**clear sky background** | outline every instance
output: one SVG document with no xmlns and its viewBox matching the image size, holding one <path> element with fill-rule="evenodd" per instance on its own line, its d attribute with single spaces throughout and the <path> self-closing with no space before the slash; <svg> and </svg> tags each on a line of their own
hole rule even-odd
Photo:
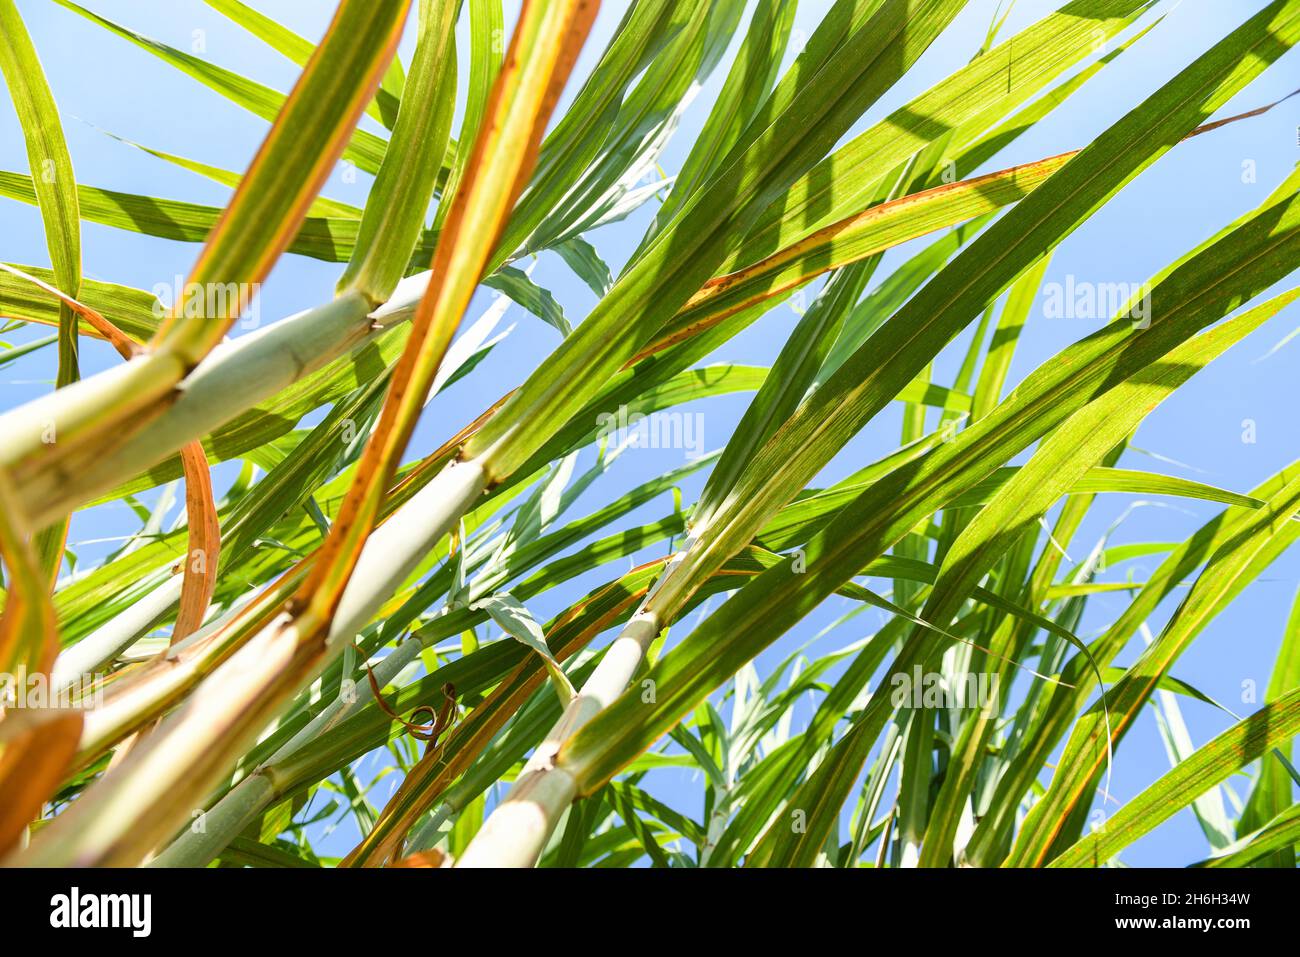
<svg viewBox="0 0 1300 957">
<path fill-rule="evenodd" d="M 245 168 L 267 125 L 152 56 L 47 0 L 18 0 L 61 109 L 78 180 L 86 185 L 221 205 L 229 191 L 112 139 L 102 131 L 228 169 Z M 1269 113 L 1180 145 L 1134 181 L 1060 246 L 1045 280 L 1140 283 L 1234 218 L 1255 207 L 1300 160 L 1300 97 Z M 1245 492 L 1300 455 L 1296 402 L 1300 339 L 1265 355 L 1300 324 L 1300 312 L 1292 305 L 1184 386 L 1140 427 L 1134 444 L 1153 454 L 1126 452 L 1124 466 L 1184 476 Z M 987 167 L 1000 168 L 1083 146 L 1265 3 L 1260 0 L 1185 0 L 1160 4 L 1164 22 Z M 1241 703 L 1243 681 L 1265 686 L 1300 576 L 1300 555 L 1281 558 L 1205 630 L 1172 672 L 1241 713 L 1257 706 Z M 84 0 L 91 10 L 186 51 L 201 37 L 204 57 L 280 90 L 290 90 L 298 69 L 198 0 Z M 425 453 L 529 373 L 559 342 L 559 333 L 516 306 L 509 309 L 512 333 L 472 375 L 437 397 L 409 450 L 412 458 Z M 199 248 L 89 224 L 82 225 L 86 276 L 148 289 L 189 271 Z M 1133 505 L 1132 496 L 1103 495 L 1069 551 L 1076 561 L 1125 512 L 1111 543 L 1183 540 L 1219 509 L 1179 499 Z M 966 63 L 981 43 L 996 6 L 995 0 L 973 0 L 909 74 L 858 123 L 855 133 Z M 263 288 L 259 314 L 267 322 L 329 299 L 342 266 L 286 255 Z M 1112 793 L 1125 802 L 1167 769 L 1168 762 L 1150 710 L 1118 751 Z M 1040 299 L 1030 316 L 1008 379 L 1014 385 L 1046 358 L 1098 328 L 1097 320 L 1046 319 Z M 1208 848 L 1190 811 L 1184 811 L 1127 850 L 1122 859 L 1134 866 L 1187 863 L 1206 855 Z M 577 516 L 683 461 L 682 450 L 630 450 L 574 509 Z M 798 317 L 784 304 L 720 349 L 709 361 L 769 365 Z M 48 264 L 39 216 L 35 208 L 0 199 L 0 261 Z M 881 415 L 834 460 L 818 483 L 838 479 L 896 446 L 901 419 L 896 405 Z M 69 538 L 84 563 L 92 563 L 113 545 L 91 542 L 136 531 L 136 518 L 123 506 L 109 506 L 78 515 Z M 51 389 L 55 354 L 49 349 L 0 369 L 0 408 L 11 408 Z M 1300 61 L 1292 50 L 1220 112 L 1225 116 L 1268 103 L 1300 87 Z M 253 5 L 310 39 L 319 39 L 334 5 L 326 0 L 254 0 Z M 576 324 L 592 306 L 592 294 L 555 256 L 545 254 L 533 278 L 552 291 Z M 731 54 L 700 93 L 661 161 L 670 174 L 679 167 L 726 71 Z M 739 394 L 682 408 L 703 413 L 705 448 L 723 446 L 750 398 Z M 616 271 L 638 241 L 654 208 L 588 236 Z M 759 658 L 760 673 L 847 609 L 835 598 Z M 680 809 L 699 815 L 704 784 L 698 777 L 668 773 L 653 788 Z M 6 99 L 0 103 L 0 169 L 27 171 L 19 126 Z M 609 578 L 608 568 L 541 596 L 532 612 L 542 621 Z M 1197 746 L 1232 722 L 1222 712 L 1184 699 L 1181 705 Z M 589 71 L 626 6 L 606 0 L 577 72 Z M 1124 608 L 1124 596 L 1094 597 L 1079 633 L 1095 636 Z M 1019 0 L 999 36 L 1005 39 L 1060 5 L 1048 0 Z M 339 169 L 324 189 L 326 196 L 361 206 L 371 181 L 363 172 L 350 181 Z M 872 611 L 820 641 L 813 651 L 827 652 L 873 632 L 879 622 Z M 796 16 L 796 30 L 810 36 L 830 3 L 804 0 Z M 949 384 L 970 332 L 957 339 L 936 366 L 935 382 Z M 83 345 L 84 375 L 119 361 L 106 346 Z M 665 495 L 628 518 L 629 525 L 659 518 L 672 508 Z M 349 823 L 318 850 L 344 851 L 356 840 Z M 919 246 L 892 250 L 876 274 L 877 283 Z M 215 469 L 220 486 L 229 482 L 238 466 L 230 462 Z M 1147 577 L 1140 563 L 1106 577 Z M 371 796 L 381 805 L 396 779 L 390 776 Z M 1131 664 L 1142 644 L 1137 640 L 1117 661 Z M 49 331 L 25 330 L 8 337 L 18 343 Z M 408 63 L 415 33 L 411 24 L 401 53 Z M 1156 632 L 1181 592 L 1150 623 Z M 518 2 L 506 1 L 506 26 L 513 24 Z M 695 479 L 683 488 L 690 502 L 702 483 Z M 1254 424 L 1255 442 L 1243 442 L 1247 419 Z M 470 314 L 481 312 L 489 297 L 480 294 Z M 1254 182 L 1243 180 L 1244 164 L 1254 164 Z M 1237 777 L 1233 785 L 1243 797 L 1247 781 Z M 663 553 L 662 545 L 635 560 Z"/>
</svg>

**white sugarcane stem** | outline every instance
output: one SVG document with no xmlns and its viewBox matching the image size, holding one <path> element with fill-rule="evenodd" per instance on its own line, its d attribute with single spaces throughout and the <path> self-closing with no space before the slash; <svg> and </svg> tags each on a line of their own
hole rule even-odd
<svg viewBox="0 0 1300 957">
<path fill-rule="evenodd" d="M 554 762 L 562 744 L 626 690 L 643 660 L 648 647 L 672 615 L 681 597 L 678 571 L 693 553 L 698 537 L 693 534 L 668 562 L 664 570 L 568 707 L 533 754 L 506 796 L 489 817 L 455 866 L 462 867 L 529 867 L 535 865 L 563 813 L 576 798 L 578 783 L 569 771 Z"/>
<path fill-rule="evenodd" d="M 115 617 L 59 654 L 51 671 L 51 684 L 57 690 L 62 690 L 91 676 L 149 631 L 179 601 L 183 576 L 173 575 Z"/>
<path fill-rule="evenodd" d="M 19 862 L 33 866 L 134 865 L 191 818 L 230 769 L 239 753 L 257 737 L 279 706 L 315 675 L 302 675 L 293 687 L 284 682 L 299 653 L 299 638 L 287 615 L 281 615 L 219 666 L 193 692 L 182 707 L 169 717 L 113 772 L 104 777 L 38 835 Z M 346 646 L 433 546 L 481 496 L 488 480 L 479 462 L 452 463 L 406 504 L 412 521 L 389 521 L 374 531 L 367 542 L 329 628 L 321 661 L 326 663 Z"/>
<path fill-rule="evenodd" d="M 253 772 L 240 780 L 203 815 L 202 827 L 190 826 L 149 863 L 151 867 L 201 867 L 217 856 L 242 829 L 276 799 L 284 796 L 277 780 L 276 770 L 278 763 L 292 755 L 319 735 L 362 708 L 372 697 L 369 683 L 359 685 L 356 697 L 350 701 L 338 696 L 305 726 L 279 748 Z M 374 665 L 376 682 L 383 687 L 415 658 L 423 646 L 419 640 L 408 640 Z"/>
<path fill-rule="evenodd" d="M 410 318 L 430 278 L 428 272 L 404 279 L 389 302 L 372 312 L 365 298 L 353 292 L 217 346 L 185 379 L 175 400 L 141 431 L 107 453 L 78 464 L 74 475 L 59 467 L 44 468 L 38 460 L 31 477 L 18 491 L 35 524 L 49 523 L 176 453 L 183 446 L 206 435 L 243 412 L 346 353 L 374 340 L 386 329 Z M 99 393 L 111 392 L 117 379 L 125 379 L 140 360 L 110 369 L 73 385 L 81 388 L 58 390 L 0 417 L 7 434 L 32 437 L 33 441 L 8 443 L 5 455 L 29 452 L 50 421 L 61 427 L 74 408 L 100 406 L 105 400 Z"/>
<path fill-rule="evenodd" d="M 647 649 L 662 628 L 658 614 L 645 607 L 656 594 L 652 591 L 643 602 L 641 610 L 626 624 L 586 682 L 527 763 L 505 798 L 494 810 L 455 866 L 462 867 L 532 867 L 542 854 L 559 819 L 576 797 L 578 783 L 566 769 L 555 765 L 555 757 L 564 741 L 621 695 L 635 675 Z"/>
</svg>

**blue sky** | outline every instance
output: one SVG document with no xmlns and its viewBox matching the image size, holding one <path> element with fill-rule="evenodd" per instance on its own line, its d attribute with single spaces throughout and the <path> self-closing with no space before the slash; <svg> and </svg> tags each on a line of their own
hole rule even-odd
<svg viewBox="0 0 1300 957">
<path fill-rule="evenodd" d="M 145 53 L 47 0 L 18 0 L 60 106 L 78 179 L 88 185 L 220 205 L 229 195 L 222 187 L 121 144 L 100 130 L 229 169 L 246 167 L 265 131 L 266 124 Z M 1141 282 L 1237 216 L 1257 205 L 1300 159 L 1299 97 L 1270 113 L 1180 145 L 1145 172 L 1059 247 L 1046 281 Z M 1300 313 L 1293 305 L 1192 380 L 1144 422 L 1134 443 L 1155 455 L 1128 452 L 1122 464 L 1246 491 L 1300 455 L 1293 386 L 1300 367 L 1300 339 L 1265 358 L 1265 353 L 1300 324 Z M 1155 30 L 988 166 L 996 169 L 1083 146 L 1264 3 L 1187 0 L 1158 7 L 1168 15 Z M 1176 665 L 1173 673 L 1240 712 L 1242 681 L 1265 685 L 1300 575 L 1300 555 L 1285 555 L 1213 622 Z M 201 39 L 203 56 L 283 91 L 291 88 L 297 69 L 197 0 L 86 0 L 86 7 L 186 51 Z M 418 430 L 410 453 L 423 454 L 522 378 L 558 343 L 558 332 L 514 306 L 506 319 L 515 329 L 474 374 L 439 397 Z M 147 289 L 187 272 L 199 249 L 85 223 L 83 233 L 85 275 Z M 1131 496 L 1102 496 L 1070 551 L 1077 560 L 1121 513 L 1130 512 L 1111 541 L 1182 541 L 1217 510 L 1213 506 L 1171 499 L 1130 510 Z M 860 130 L 967 62 L 982 40 L 997 3 L 974 0 L 906 77 L 857 124 Z M 329 299 L 342 266 L 285 256 L 263 288 L 260 316 L 269 321 Z M 1124 802 L 1169 767 L 1150 713 L 1127 737 L 1114 769 L 1113 794 Z M 1098 327 L 1095 320 L 1047 319 L 1037 302 L 1008 376 L 1014 384 L 1049 356 Z M 1177 864 L 1203 857 L 1207 847 L 1190 812 L 1182 812 L 1122 855 L 1132 865 Z M 768 366 L 798 317 L 788 305 L 778 307 L 709 359 Z M 681 450 L 634 450 L 577 505 L 576 515 L 683 461 Z M 0 261 L 47 263 L 40 218 L 34 208 L 0 200 Z M 895 406 L 872 422 L 829 466 L 821 480 L 834 480 L 896 446 L 901 419 Z M 54 355 L 48 351 L 0 369 L 0 408 L 11 408 L 49 389 Z M 1222 116 L 1270 103 L 1300 86 L 1297 54 L 1292 50 L 1223 110 Z M 592 293 L 549 253 L 538 263 L 533 278 L 552 291 L 575 323 L 592 307 Z M 333 5 L 323 0 L 258 0 L 254 5 L 312 40 L 320 36 Z M 589 236 L 614 269 L 631 253 L 649 218 L 651 208 Z M 705 448 L 723 445 L 749 398 L 733 395 L 684 408 L 703 413 Z M 133 532 L 136 518 L 123 506 L 81 513 L 73 523 L 72 543 Z M 725 62 L 698 96 L 661 162 L 670 173 L 679 166 L 725 71 Z M 835 599 L 759 658 L 760 672 L 845 610 Z M 0 109 L 0 169 L 26 170 L 19 127 L 6 102 Z M 604 5 L 577 72 L 591 68 L 625 6 L 612 0 Z M 1183 711 L 1197 745 L 1228 725 L 1229 718 L 1207 706 L 1184 702 Z M 542 597 L 533 613 L 546 618 L 608 577 L 606 570 Z M 324 194 L 362 206 L 370 177 L 337 170 Z M 702 781 L 668 777 L 656 787 L 683 810 L 698 812 Z M 1059 5 L 1045 0 L 1019 0 L 1000 35 L 1010 36 Z M 1125 599 L 1096 597 L 1079 631 L 1089 637 L 1114 620 Z M 822 652 L 847 644 L 874 629 L 871 612 L 822 641 Z M 949 382 L 970 333 L 960 336 L 936 366 L 936 382 Z M 810 36 L 829 3 L 801 2 L 795 29 Z M 106 347 L 83 346 L 83 373 L 106 368 L 119 360 Z M 667 496 L 630 517 L 629 524 L 652 520 L 672 508 Z M 878 281 L 919 246 L 893 250 L 876 274 Z M 109 545 L 82 545 L 82 562 L 94 561 Z M 347 824 L 328 847 L 351 845 Z M 1173 605 L 1170 601 L 1150 624 L 1156 632 Z M 236 466 L 217 468 L 218 482 L 229 482 Z M 1246 421 L 1253 422 L 1255 442 L 1242 441 Z M 1136 656 L 1140 641 L 1118 658 L 1125 665 Z M 512 24 L 518 3 L 507 1 L 505 22 Z M 687 502 L 700 488 L 698 479 L 685 485 Z M 414 37 L 409 29 L 402 53 L 408 61 Z M 38 334 L 22 331 L 9 338 L 22 342 Z M 382 803 L 388 781 L 373 796 Z"/>
</svg>

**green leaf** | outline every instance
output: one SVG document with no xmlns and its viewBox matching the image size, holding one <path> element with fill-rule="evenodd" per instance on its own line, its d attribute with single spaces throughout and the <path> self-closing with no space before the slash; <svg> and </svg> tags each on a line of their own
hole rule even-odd
<svg viewBox="0 0 1300 957">
<path fill-rule="evenodd" d="M 275 21 L 238 0 L 204 0 L 209 6 L 239 25 L 299 66 L 305 65 L 315 49 L 311 43 Z M 384 123 L 390 130 L 394 128 L 399 106 L 398 99 L 403 94 L 403 73 L 399 62 L 395 57 L 373 102 L 367 109 L 367 113 Z"/>
<path fill-rule="evenodd" d="M 981 477 L 967 446 L 1005 430 L 1010 443 L 996 456 L 1003 462 L 1093 395 L 1124 367 L 1120 379 L 1139 371 L 1199 325 L 1211 322 L 1225 309 L 1271 284 L 1295 264 L 1281 250 L 1295 239 L 1295 202 L 1267 208 L 1249 225 L 1191 259 L 1152 292 L 1167 291 L 1171 307 L 1153 306 L 1153 315 L 1169 320 L 1182 308 L 1188 314 L 1177 321 L 1154 322 L 1148 330 L 1115 325 L 1090 337 L 1052 363 L 1020 388 L 1002 416 L 990 415 L 919 463 L 899 469 L 844 511 L 833 529 L 814 538 L 806 550 L 806 572 L 795 574 L 788 563 L 770 570 L 739 593 L 658 665 L 659 704 L 650 708 L 621 699 L 567 744 L 560 758 L 570 757 L 583 781 L 601 782 L 631 753 L 638 753 L 676 720 L 677 709 L 707 693 L 724 674 L 772 640 L 950 495 L 934 483 L 946 460 L 954 464 L 949 481 L 964 472 L 970 482 Z M 1145 123 L 1162 125 L 1170 120 L 1167 91 L 1200 82 L 1197 73 L 1231 71 L 1243 53 L 1231 36 L 1217 50 L 1236 49 L 1228 59 L 1214 51 L 1088 148 L 1117 150 L 1102 163 L 1141 164 L 1128 139 Z M 762 470 L 754 463 L 755 484 L 742 483 L 733 494 L 742 507 L 752 507 L 744 496 L 778 495 L 781 489 L 755 487 L 759 473 L 770 483 L 784 471 L 815 472 L 820 460 L 809 462 L 798 448 L 771 443 Z M 830 410 L 818 399 L 834 391 L 830 382 L 816 393 L 777 437 L 801 438 L 793 425 L 807 423 L 807 432 L 828 444 L 845 433 L 828 432 Z M 923 290 L 881 332 L 906 316 L 908 336 L 935 313 Z M 1250 244 L 1259 248 L 1258 274 L 1244 269 L 1228 278 L 1220 267 L 1223 261 L 1236 261 Z M 864 756 L 875 727 L 860 723 L 863 730 L 840 743 Z M 980 259 L 990 231 L 949 266 L 967 283 L 971 273 L 956 268 L 967 257 Z M 862 373 L 849 362 L 837 373 L 849 394 L 859 391 Z M 825 832 L 811 828 L 794 839 L 805 854 L 815 853 Z M 1267 31 L 1261 16 L 1237 34 L 1258 39 Z M 1022 203 L 1002 224 L 1040 215 Z M 1300 31 L 1300 3 L 1292 3 L 1288 28 Z M 1051 189 L 1032 194 L 1051 210 L 1055 204 Z M 1001 236 L 993 247 L 1004 254 L 1018 239 Z M 1105 190 L 1108 186 L 1088 169 L 1089 188 Z M 880 368 L 880 349 L 867 349 L 874 371 Z M 1201 114 L 1189 107 L 1181 122 L 1193 125 Z M 1074 190 L 1078 173 L 1060 183 L 1067 195 Z M 909 667 L 916 648 L 900 657 L 899 667 Z M 1083 359 L 1089 353 L 1099 359 L 1110 350 L 1111 358 L 1098 362 Z M 777 447 L 799 460 L 777 459 Z M 1219 284 L 1213 301 L 1201 294 Z M 919 502 L 913 511 L 904 504 L 913 496 Z M 1016 225 L 1017 237 L 1035 231 Z M 836 820 L 828 809 L 824 824 Z M 1219 85 L 1214 96 L 1228 95 Z"/>
<path fill-rule="evenodd" d="M 32 42 L 13 0 L 0 0 L 0 65 L 23 131 L 34 191 L 42 214 L 55 286 L 75 300 L 80 295 L 81 275 L 80 219 L 76 180 L 57 108 Z M 60 350 L 59 386 L 78 380 L 76 316 L 67 305 L 59 305 Z"/>
<path fill-rule="evenodd" d="M 566 337 L 573 328 L 565 316 L 562 308 L 550 291 L 536 284 L 527 272 L 511 266 L 504 266 L 484 280 L 484 285 L 502 292 L 515 302 L 553 327 Z"/>
<path fill-rule="evenodd" d="M 126 28 L 81 6 L 71 0 L 53 0 L 58 4 L 141 48 L 240 106 L 269 122 L 274 121 L 288 100 L 285 95 L 208 61 Z M 342 155 L 367 172 L 376 173 L 380 167 L 386 146 L 385 140 L 359 128 L 353 134 Z M 351 75 L 335 73 L 334 82 L 351 81 Z M 366 34 L 359 32 L 353 37 L 358 40 Z"/>
<path fill-rule="evenodd" d="M 178 241 L 198 243 L 204 242 L 220 220 L 222 210 L 216 207 L 182 201 L 114 191 L 78 185 L 80 213 L 85 220 L 126 230 Z M 295 230 L 286 251 L 330 262 L 346 262 L 355 249 L 360 220 L 352 218 L 308 216 Z M 36 194 L 31 178 L 22 174 L 0 171 L 0 196 L 32 204 L 36 204 Z M 432 235 L 426 232 L 419 255 L 427 260 L 433 249 Z"/>
<path fill-rule="evenodd" d="M 148 340 L 158 327 L 164 307 L 151 292 L 90 279 L 82 279 L 78 301 L 102 314 L 126 334 L 140 341 Z M 0 315 L 14 319 L 56 326 L 60 317 L 60 302 L 38 287 L 0 269 Z M 10 264 L 21 271 L 51 285 L 57 285 L 52 271 L 37 266 Z M 80 331 L 82 335 L 97 335 L 85 320 L 81 320 Z"/>
<path fill-rule="evenodd" d="M 873 19 L 848 37 L 815 81 L 785 104 L 775 97 L 754 124 L 766 127 L 757 141 L 733 147 L 733 156 L 743 147 L 748 162 L 735 164 L 692 199 L 585 320 L 548 361 L 466 445 L 466 453 L 472 457 L 492 448 L 492 469 L 511 473 L 550 437 L 554 422 L 564 421 L 581 407 L 712 274 L 727 251 L 728 236 L 744 225 L 825 152 L 852 123 L 918 57 L 963 4 L 960 0 L 921 0 L 916 5 L 887 0 Z"/>
<path fill-rule="evenodd" d="M 44 227 L 56 287 L 74 300 L 81 294 L 81 250 L 78 199 L 75 177 L 57 107 L 33 45 L 13 0 L 0 0 L 0 67 L 18 115 Z M 78 317 L 67 302 L 58 302 L 58 364 L 56 389 L 80 380 Z M 35 542 L 38 560 L 47 577 L 54 580 L 62 564 L 68 524 L 66 519 L 37 531 Z"/>
<path fill-rule="evenodd" d="M 1284 864 L 1269 865 L 1273 861 L 1294 860 L 1294 846 L 1300 839 L 1300 804 L 1294 804 L 1284 809 L 1258 829 L 1247 833 L 1216 855 L 1191 866 L 1210 868 L 1236 868 L 1248 866 L 1288 866 Z"/>
<path fill-rule="evenodd" d="M 508 593 L 498 593 L 480 600 L 472 607 L 476 610 L 483 610 L 514 639 L 531 648 L 542 658 L 562 707 L 566 707 L 576 693 L 571 682 L 551 653 L 541 627 L 522 605 Z"/>
<path fill-rule="evenodd" d="M 376 305 L 386 302 L 406 270 L 424 227 L 425 216 L 448 144 L 456 98 L 456 66 L 454 31 L 459 0 L 420 0 L 419 35 L 412 65 L 412 80 L 406 86 L 391 141 L 368 198 L 359 229 L 356 249 L 336 287 L 340 293 L 355 289 Z"/>
<path fill-rule="evenodd" d="M 245 289 L 259 285 L 295 234 L 306 212 L 346 145 L 348 137 L 394 53 L 401 34 L 409 0 L 380 0 L 364 4 L 358 0 L 342 0 L 325 37 L 275 118 L 275 122 L 186 282 L 207 294 L 210 283 L 238 284 L 241 293 L 216 316 L 207 304 L 193 317 L 176 305 L 158 333 L 156 345 L 176 351 L 192 365 L 209 352 L 254 294 Z"/>
<path fill-rule="evenodd" d="M 1203 793 L 1270 749 L 1286 742 L 1300 730 L 1300 688 L 1295 688 L 1213 739 L 1109 817 L 1104 826 L 1076 843 L 1049 863 L 1053 867 L 1101 866 L 1135 840 L 1148 832 Z M 1283 821 L 1290 833 L 1294 837 L 1293 822 Z"/>
<path fill-rule="evenodd" d="M 1281 829 L 1278 817 L 1292 807 L 1293 782 L 1282 763 L 1265 759 L 1260 765 L 1256 782 L 1249 795 L 1237 825 L 1237 837 L 1243 841 L 1259 828 L 1267 828 L 1270 835 Z M 1300 685 L 1300 593 L 1298 593 L 1283 631 L 1282 643 L 1264 695 L 1266 702 L 1274 701 L 1289 689 Z M 1295 851 L 1284 845 L 1261 861 L 1257 866 L 1294 867 L 1296 862 Z M 1290 758 L 1291 745 L 1287 742 L 1277 746 L 1283 757 Z M 1250 843 L 1257 849 L 1265 843 L 1258 837 Z"/>
<path fill-rule="evenodd" d="M 1300 473 L 1295 473 L 1270 499 L 1265 509 L 1248 512 L 1235 523 L 1229 538 L 1217 549 L 1170 621 L 1106 698 L 1112 721 L 1105 732 L 1092 712 L 1081 717 L 1064 751 L 1060 768 L 1045 796 L 1035 806 L 1021 832 L 1008 862 L 1045 863 L 1073 808 L 1081 801 L 1099 764 L 1098 752 L 1127 729 L 1163 674 L 1205 625 L 1287 546 L 1300 537 L 1300 524 L 1289 520 L 1300 511 Z"/>
<path fill-rule="evenodd" d="M 983 130 L 1006 115 L 1095 49 L 1095 44 L 1120 31 L 1152 5 L 1148 0 L 1074 0 L 973 61 L 864 131 L 793 183 L 779 203 L 770 207 L 748 233 L 743 245 L 729 256 L 727 271 L 791 244 L 865 208 L 877 178 L 923 148 L 945 130 Z"/>
</svg>

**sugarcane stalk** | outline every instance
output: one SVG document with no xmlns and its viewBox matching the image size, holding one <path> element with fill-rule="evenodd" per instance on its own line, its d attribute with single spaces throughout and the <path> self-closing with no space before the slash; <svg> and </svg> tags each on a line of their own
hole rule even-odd
<svg viewBox="0 0 1300 957">
<path fill-rule="evenodd" d="M 201 867 L 216 857 L 245 826 L 275 801 L 286 796 L 278 772 L 281 762 L 308 745 L 321 734 L 358 711 L 372 699 L 369 683 L 362 683 L 352 699 L 336 698 L 256 769 L 241 779 L 205 812 L 202 828 L 188 828 L 150 862 L 151 867 Z M 382 688 L 415 659 L 424 646 L 420 640 L 408 640 L 374 665 L 375 680 Z"/>
<path fill-rule="evenodd" d="M 321 668 L 343 650 L 440 537 L 485 490 L 484 473 L 472 463 L 451 464 L 411 501 L 433 517 L 420 529 L 398 522 L 386 522 L 371 535 L 331 622 L 322 626 L 282 613 L 219 666 L 113 773 L 106 776 L 39 834 L 14 863 L 30 866 L 124 866 L 138 863 L 202 807 L 235 758 L 254 742 L 268 718 L 312 680 Z"/>
<path fill-rule="evenodd" d="M 528 867 L 536 864 L 560 818 L 577 796 L 577 780 L 565 769 L 554 762 L 562 743 L 624 692 L 639 669 L 648 648 L 684 600 L 677 571 L 691 552 L 693 539 L 668 562 L 663 573 L 635 613 L 606 650 L 599 663 L 526 764 L 502 802 L 494 810 L 455 866 L 462 867 Z"/>
</svg>

